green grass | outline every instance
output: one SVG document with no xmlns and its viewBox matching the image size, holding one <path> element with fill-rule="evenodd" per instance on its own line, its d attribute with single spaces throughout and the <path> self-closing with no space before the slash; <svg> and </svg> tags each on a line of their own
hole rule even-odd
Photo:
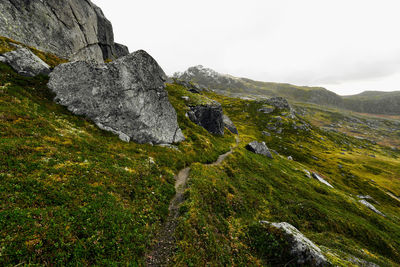
<svg viewBox="0 0 400 267">
<path fill-rule="evenodd" d="M 226 265 L 285 265 L 285 248 L 278 237 L 265 230 L 263 239 L 269 242 L 263 243 L 254 235 L 254 231 L 259 232 L 261 227 L 256 223 L 260 220 L 291 223 L 322 248 L 327 257 L 336 264 L 348 267 L 351 263 L 347 260 L 350 255 L 385 266 L 392 266 L 400 263 L 400 247 L 399 204 L 384 192 L 390 190 L 399 196 L 400 190 L 399 177 L 400 169 L 398 159 L 387 155 L 385 148 L 337 133 L 327 133 L 313 126 L 310 132 L 292 129 L 292 120 L 284 118 L 282 128 L 284 134 L 265 137 L 260 133 L 278 114 L 261 114 L 256 111 L 263 103 L 230 98 L 209 94 L 220 102 L 240 131 L 242 142 L 239 148 L 220 166 L 194 165 L 190 174 L 190 186 L 186 193 L 187 198 L 178 233 L 179 240 L 178 252 L 175 257 L 175 264 L 192 266 L 207 265 L 217 266 Z M 282 154 L 271 159 L 248 152 L 244 147 L 251 140 L 266 141 L 267 145 Z M 380 204 L 372 203 L 389 217 L 385 218 L 372 212 L 357 202 L 357 194 L 372 196 Z M 336 189 L 331 189 L 313 179 L 306 177 L 303 169 L 316 171 L 325 177 Z M 296 160 L 291 162 L 285 158 L 290 155 Z M 344 155 L 340 154 L 343 148 L 350 151 Z M 367 155 L 373 153 L 377 158 L 372 158 Z M 343 165 L 342 170 L 337 166 Z"/>
<path fill-rule="evenodd" d="M 262 220 L 291 223 L 319 246 L 333 263 L 342 266 L 351 266 L 348 257 L 353 256 L 385 266 L 400 265 L 400 203 L 386 193 L 400 196 L 400 153 L 370 142 L 353 138 L 344 134 L 324 131 L 314 125 L 308 130 L 294 130 L 293 125 L 308 123 L 306 119 L 292 120 L 277 111 L 267 115 L 257 112 L 265 103 L 224 97 L 210 92 L 200 95 L 187 92 L 185 88 L 174 84 L 166 85 L 170 100 L 177 112 L 179 125 L 187 139 L 178 145 L 179 151 L 163 147 L 121 142 L 117 136 L 99 129 L 85 118 L 74 115 L 52 101 L 53 97 L 46 86 L 49 77 L 41 76 L 33 78 L 20 77 L 8 65 L 0 64 L 0 265 L 144 265 L 145 255 L 168 213 L 168 205 L 174 194 L 174 174 L 184 167 L 191 166 L 189 186 L 186 191 L 177 233 L 177 251 L 170 264 L 181 266 L 236 266 L 284 265 L 290 261 L 287 245 L 279 232 L 258 223 Z M 220 166 L 204 165 L 216 160 L 219 155 L 228 151 L 236 139 L 227 131 L 224 137 L 210 135 L 207 131 L 191 122 L 185 115 L 191 106 L 210 102 L 206 97 L 217 100 L 238 128 L 241 141 L 238 147 Z M 244 146 L 253 140 L 264 141 L 281 155 L 270 159 L 247 151 Z M 372 203 L 388 217 L 383 217 L 374 213 L 359 203 L 355 195 L 371 195 L 377 201 Z M 317 172 L 336 188 L 332 189 L 305 175 L 304 169 Z M 281 117 L 282 134 L 262 135 L 267 126 L 275 123 Z M 4 38 L 0 40 L 0 53 L 11 50 L 13 41 Z M 54 66 L 64 61 L 43 52 L 42 58 Z M 317 111 L 323 122 L 334 118 L 339 122 L 342 117 Z M 286 160 L 291 155 L 295 161 Z"/>
<path fill-rule="evenodd" d="M 212 162 L 222 153 L 227 152 L 235 138 L 228 134 L 223 137 L 213 136 L 186 118 L 184 100 L 174 94 L 176 86 L 167 87 L 171 92 L 170 101 L 178 110 L 179 123 L 187 139 L 178 145 L 180 151 L 156 146 L 122 142 L 116 136 L 100 130 L 84 118 L 72 115 L 69 111 L 53 102 L 53 96 L 46 87 L 47 77 L 26 78 L 18 75 L 6 65 L 0 64 L 0 260 L 0 265 L 47 263 L 60 265 L 93 264 L 107 265 L 114 264 L 142 264 L 144 253 L 167 214 L 169 201 L 174 194 L 174 175 L 178 170 L 195 162 Z"/>
</svg>

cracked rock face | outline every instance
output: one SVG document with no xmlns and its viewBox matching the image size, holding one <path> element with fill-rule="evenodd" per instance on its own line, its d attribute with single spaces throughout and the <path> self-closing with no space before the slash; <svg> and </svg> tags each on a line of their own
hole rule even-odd
<svg viewBox="0 0 400 267">
<path fill-rule="evenodd" d="M 129 53 L 126 47 L 114 43 L 114 39 L 112 25 L 105 17 L 102 10 L 88 0 L 2 0 L 0 6 L 0 36 L 4 36 L 34 47 L 41 50 L 55 54 L 60 57 L 72 60 L 86 60 L 91 59 L 101 63 L 106 59 L 114 59 Z"/>
<path fill-rule="evenodd" d="M 24 48 L 20 48 L 20 49 L 0 55 L 0 62 L 6 63 L 10 65 L 18 74 L 29 77 L 33 77 L 39 74 L 49 75 L 50 71 L 50 66 L 48 65 L 28 49 Z"/>
<path fill-rule="evenodd" d="M 290 254 L 295 257 L 297 265 L 314 266 L 330 266 L 330 264 L 322 253 L 320 249 L 310 240 L 306 237 L 296 228 L 290 224 L 285 222 L 277 223 L 272 223 L 265 221 L 261 221 L 260 223 L 269 225 L 282 231 L 291 248 Z"/>
<path fill-rule="evenodd" d="M 123 141 L 134 141 L 140 143 L 168 144 L 183 141 L 184 137 L 178 125 L 176 112 L 168 100 L 168 96 L 165 86 L 166 75 L 154 59 L 144 51 L 138 51 L 107 64 L 98 64 L 94 62 L 87 62 L 81 61 L 63 64 L 56 67 L 50 76 L 48 86 L 56 95 L 55 100 L 77 115 L 83 115 L 91 119 L 101 128 L 119 135 Z"/>
</svg>

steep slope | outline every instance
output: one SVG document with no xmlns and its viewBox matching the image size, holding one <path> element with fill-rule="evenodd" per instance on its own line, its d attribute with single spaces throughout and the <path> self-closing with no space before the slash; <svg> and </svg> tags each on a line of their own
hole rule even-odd
<svg viewBox="0 0 400 267">
<path fill-rule="evenodd" d="M 77 60 L 93 59 L 99 62 L 102 62 L 107 59 L 114 59 L 124 55 L 128 54 L 128 50 L 125 46 L 114 43 L 114 37 L 111 23 L 106 19 L 101 9 L 88 0 L 56 0 L 36 1 L 14 0 L 2 0 L 0 7 L 0 36 L 4 36 L 34 47 L 47 52 L 50 52 L 66 59 Z"/>
<path fill-rule="evenodd" d="M 190 166 L 187 189 L 182 192 L 182 203 L 176 207 L 176 248 L 168 259 L 171 265 L 267 265 L 284 265 L 293 259 L 287 256 L 288 247 L 277 233 L 259 223 L 261 221 L 287 222 L 293 225 L 321 248 L 324 254 L 333 264 L 348 266 L 355 262 L 361 263 L 372 262 L 385 266 L 400 264 L 400 231 L 398 215 L 400 211 L 399 153 L 374 144 L 337 133 L 326 132 L 309 124 L 305 119 L 294 115 L 291 111 L 275 110 L 267 114 L 262 111 L 271 105 L 273 101 L 253 101 L 231 98 L 209 92 L 197 94 L 178 84 L 167 84 L 168 97 L 177 112 L 179 125 L 187 139 L 178 145 L 164 147 L 121 142 L 118 137 L 97 128 L 93 123 L 71 113 L 52 101 L 53 96 L 47 87 L 48 76 L 30 78 L 19 76 L 9 66 L 0 63 L 0 241 L 0 265 L 34 264 L 75 265 L 145 265 L 145 256 L 159 239 L 158 234 L 168 216 L 168 206 L 175 193 L 174 174 Z M 209 101 L 206 97 L 218 101 L 237 127 L 241 140 L 238 147 L 218 165 L 206 165 L 230 150 L 235 143 L 235 136 L 227 131 L 224 136 L 213 135 L 191 121 L 186 114 L 192 105 L 200 105 Z M 244 147 L 253 140 L 264 141 L 273 153 L 273 159 L 252 153 Z M 34 50 L 36 54 L 53 66 L 61 62 L 56 57 Z M 307 176 L 307 171 L 316 173 L 335 188 L 329 187 Z M 367 201 L 386 216 L 375 213 L 360 201 Z M 9 40 L 4 39 L 2 51 L 10 49 Z"/>
<path fill-rule="evenodd" d="M 277 83 L 256 81 L 245 78 L 239 78 L 228 75 L 218 73 L 202 66 L 189 67 L 191 68 L 182 73 L 176 73 L 172 76 L 179 79 L 196 82 L 201 86 L 208 88 L 225 95 L 237 97 L 254 97 L 258 98 L 276 96 L 281 96 L 293 101 L 336 107 L 364 113 L 396 115 L 400 114 L 400 92 L 395 92 L 388 93 L 382 92 L 376 92 L 372 93 L 368 92 L 353 96 L 340 96 L 322 87 L 315 87 L 299 86 L 283 83 Z"/>
<path fill-rule="evenodd" d="M 381 266 L 397 266 L 400 262 L 400 234 L 399 219 L 400 203 L 397 197 L 400 193 L 399 166 L 400 155 L 398 151 L 393 151 L 370 142 L 323 130 L 312 126 L 300 117 L 290 118 L 289 114 L 278 111 L 267 114 L 261 112 L 265 101 L 253 101 L 236 99 L 210 93 L 210 96 L 222 103 L 224 109 L 238 128 L 241 140 L 239 147 L 219 166 L 192 165 L 189 179 L 190 185 L 185 194 L 187 199 L 181 208 L 180 225 L 177 232 L 178 248 L 173 264 L 199 266 L 205 265 L 248 266 L 283 266 L 293 264 L 293 258 L 287 256 L 288 249 L 279 236 L 260 225 L 258 221 L 287 222 L 293 225 L 319 246 L 332 264 L 342 266 L 373 266 L 372 262 Z M 245 147 L 252 140 L 264 141 L 273 152 L 273 159 L 251 153 Z M 333 188 L 310 177 L 311 171 L 326 180 Z M 375 213 L 365 205 L 364 198 L 387 217 Z"/>
<path fill-rule="evenodd" d="M 165 147 L 123 142 L 116 136 L 98 129 L 94 124 L 70 112 L 53 102 L 53 97 L 46 85 L 49 79 L 45 76 L 30 78 L 19 76 L 7 65 L 0 63 L 0 260 L 0 265 L 33 264 L 75 265 L 122 265 L 143 263 L 145 249 L 168 213 L 168 204 L 174 193 L 174 173 L 194 162 L 212 162 L 229 149 L 235 139 L 227 133 L 224 137 L 214 136 L 185 117 L 186 103 L 174 92 L 180 88 L 166 87 L 170 92 L 169 99 L 177 111 L 180 127 L 188 138 L 177 146 Z"/>
</svg>

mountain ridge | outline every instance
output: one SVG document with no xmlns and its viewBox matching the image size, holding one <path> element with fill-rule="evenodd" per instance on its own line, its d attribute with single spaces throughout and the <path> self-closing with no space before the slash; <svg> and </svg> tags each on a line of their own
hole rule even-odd
<svg viewBox="0 0 400 267">
<path fill-rule="evenodd" d="M 400 114 L 400 91 L 387 92 L 371 91 L 366 91 L 356 95 L 341 96 L 323 87 L 303 86 L 294 85 L 287 83 L 280 83 L 257 81 L 247 78 L 237 77 L 227 74 L 222 74 L 201 65 L 190 67 L 185 72 L 175 72 L 172 77 L 188 81 L 193 81 L 203 87 L 209 88 L 217 92 L 230 96 L 245 96 L 268 97 L 279 96 L 287 98 L 292 101 L 310 103 L 340 108 L 358 112 L 376 114 L 396 115 Z"/>
</svg>

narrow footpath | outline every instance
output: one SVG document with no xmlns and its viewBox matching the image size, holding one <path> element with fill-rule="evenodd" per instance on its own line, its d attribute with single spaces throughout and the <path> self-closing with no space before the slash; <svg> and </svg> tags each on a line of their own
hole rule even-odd
<svg viewBox="0 0 400 267">
<path fill-rule="evenodd" d="M 169 208 L 169 215 L 163 227 L 160 231 L 157 238 L 158 242 L 153 246 L 151 251 L 146 257 L 146 266 L 152 267 L 153 266 L 167 266 L 171 257 L 174 253 L 176 247 L 175 232 L 178 224 L 179 210 L 180 203 L 181 205 L 184 200 L 183 195 L 186 188 L 191 168 L 187 167 L 179 171 L 179 172 L 175 177 L 175 187 L 176 193 L 170 203 Z M 215 162 L 208 164 L 204 164 L 210 166 L 215 166 L 220 164 L 224 161 L 226 157 L 233 153 L 234 149 L 238 146 L 239 142 L 239 136 L 236 136 L 236 145 L 228 152 L 219 156 Z"/>
</svg>

